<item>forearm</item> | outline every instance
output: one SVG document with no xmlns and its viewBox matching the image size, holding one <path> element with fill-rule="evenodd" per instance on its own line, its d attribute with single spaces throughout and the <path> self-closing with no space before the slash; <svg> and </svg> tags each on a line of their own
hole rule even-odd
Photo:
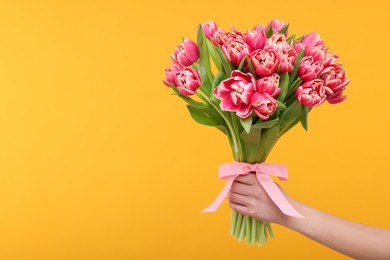
<svg viewBox="0 0 390 260">
<path fill-rule="evenodd" d="M 390 230 L 372 227 L 346 220 L 312 208 L 304 204 L 294 201 L 294 207 L 306 218 L 300 218 L 286 217 L 281 220 L 279 224 L 283 225 L 304 235 L 326 246 L 356 259 L 390 259 Z"/>
</svg>

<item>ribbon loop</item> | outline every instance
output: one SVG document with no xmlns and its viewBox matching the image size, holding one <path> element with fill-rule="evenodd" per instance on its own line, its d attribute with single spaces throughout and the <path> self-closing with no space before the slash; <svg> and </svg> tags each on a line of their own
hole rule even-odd
<svg viewBox="0 0 390 260">
<path fill-rule="evenodd" d="M 287 166 L 279 164 L 262 163 L 252 164 L 240 162 L 221 164 L 219 167 L 219 179 L 226 179 L 227 181 L 221 192 L 220 192 L 215 200 L 206 208 L 200 212 L 212 212 L 216 211 L 228 194 L 233 183 L 236 178 L 241 175 L 246 175 L 254 171 L 257 179 L 268 195 L 280 210 L 286 215 L 303 218 L 303 217 L 287 200 L 270 176 L 275 176 L 284 181 L 287 181 Z"/>
</svg>

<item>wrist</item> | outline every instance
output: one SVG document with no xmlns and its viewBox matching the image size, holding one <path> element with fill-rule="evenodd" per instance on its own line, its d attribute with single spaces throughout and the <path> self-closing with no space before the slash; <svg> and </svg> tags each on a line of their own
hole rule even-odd
<svg viewBox="0 0 390 260">
<path fill-rule="evenodd" d="M 301 218 L 289 216 L 282 213 L 282 214 L 277 223 L 278 224 L 290 229 L 297 231 L 299 231 L 299 227 L 302 222 L 305 218 L 306 212 L 305 205 L 289 197 L 287 197 L 287 198 L 289 202 L 298 212 L 304 216 L 304 218 Z"/>
</svg>

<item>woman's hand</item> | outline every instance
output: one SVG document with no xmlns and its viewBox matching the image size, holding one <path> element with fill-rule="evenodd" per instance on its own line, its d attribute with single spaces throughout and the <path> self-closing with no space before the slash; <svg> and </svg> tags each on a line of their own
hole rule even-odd
<svg viewBox="0 0 390 260">
<path fill-rule="evenodd" d="M 282 224 L 286 217 L 274 203 L 269 197 L 265 191 L 256 178 L 256 174 L 249 174 L 244 176 L 240 176 L 236 178 L 231 188 L 230 192 L 228 196 L 229 200 L 229 204 L 232 209 L 240 213 L 260 220 L 266 222 Z M 288 200 L 291 201 L 287 194 L 279 187 Z"/>
<path fill-rule="evenodd" d="M 232 186 L 228 197 L 230 207 L 234 210 L 243 214 L 265 222 L 271 222 L 279 224 L 296 231 L 326 246 L 342 253 L 356 259 L 390 259 L 390 230 L 386 229 L 369 226 L 346 220 L 315 209 L 307 205 L 294 200 L 287 195 L 282 188 L 278 187 L 293 207 L 305 217 L 303 218 L 297 218 L 284 215 L 269 197 L 257 180 L 255 174 L 247 174 L 249 175 L 237 177 Z"/>
</svg>

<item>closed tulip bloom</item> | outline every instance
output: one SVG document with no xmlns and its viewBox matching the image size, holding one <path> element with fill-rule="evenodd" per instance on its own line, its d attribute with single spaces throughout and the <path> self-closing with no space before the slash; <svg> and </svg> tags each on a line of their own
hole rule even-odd
<svg viewBox="0 0 390 260">
<path fill-rule="evenodd" d="M 281 92 L 281 88 L 279 88 L 279 84 L 280 76 L 277 74 L 275 73 L 270 76 L 263 77 L 256 82 L 256 91 L 260 93 L 268 93 L 270 96 L 275 97 Z"/>
<path fill-rule="evenodd" d="M 226 49 L 223 45 L 222 49 L 226 57 L 231 61 L 234 66 L 238 66 L 243 58 L 246 56 L 249 56 L 250 52 L 250 48 L 246 43 L 241 40 L 234 40 L 229 44 L 227 48 Z"/>
<path fill-rule="evenodd" d="M 165 73 L 166 77 L 163 81 L 164 84 L 170 87 L 170 84 L 174 85 L 176 84 L 175 81 L 177 73 L 181 71 L 183 68 L 181 65 L 176 62 L 171 62 L 172 66 L 167 69 L 165 69 Z"/>
<path fill-rule="evenodd" d="M 207 21 L 206 23 L 202 23 L 201 26 L 202 26 L 202 30 L 207 38 L 211 40 L 214 34 L 217 30 L 218 28 L 216 23 L 214 22 L 216 21 Z"/>
<path fill-rule="evenodd" d="M 321 72 L 320 78 L 324 81 L 324 85 L 331 89 L 334 93 L 335 92 L 345 87 L 345 86 L 351 81 L 346 79 L 346 76 L 344 68 L 339 64 L 335 63 L 335 64 L 328 65 L 330 66 L 324 68 Z"/>
<path fill-rule="evenodd" d="M 317 78 L 318 77 L 320 72 L 322 71 L 323 67 L 322 63 L 319 61 L 314 61 L 313 57 L 309 56 L 302 58 L 298 71 L 299 77 L 304 81 L 310 81 Z"/>
<path fill-rule="evenodd" d="M 175 82 L 175 84 L 174 84 L 177 88 L 180 94 L 188 96 L 195 94 L 195 91 L 199 88 L 200 84 L 200 77 L 198 71 L 194 69 L 190 68 L 187 67 L 176 73 Z"/>
<path fill-rule="evenodd" d="M 255 50 L 264 48 L 265 44 L 267 38 L 264 29 L 261 27 L 260 27 L 255 30 L 249 30 L 245 33 L 244 38 L 245 36 L 245 42 L 248 44 L 252 51 Z"/>
<path fill-rule="evenodd" d="M 323 41 L 320 37 L 316 32 L 313 32 L 309 34 L 306 34 L 303 38 L 301 42 L 306 48 L 307 49 L 309 49 L 315 47 L 322 47 L 324 46 L 324 42 Z"/>
<path fill-rule="evenodd" d="M 276 101 L 272 96 L 267 93 L 262 93 L 256 92 L 252 97 L 251 103 L 253 107 L 253 110 L 258 117 L 263 120 L 267 120 L 271 114 L 272 115 L 274 113 L 277 107 L 277 103 Z"/>
<path fill-rule="evenodd" d="M 185 39 L 183 43 L 177 46 L 174 53 L 174 56 L 170 56 L 180 64 L 184 66 L 191 66 L 194 62 L 198 60 L 199 56 L 199 49 L 196 43 L 191 40 L 187 39 Z"/>
<path fill-rule="evenodd" d="M 220 28 L 214 33 L 213 40 L 214 45 L 221 46 L 225 46 L 226 49 L 233 40 L 239 40 L 244 41 L 244 37 L 241 33 L 237 31 L 231 32 L 226 32 L 221 28 Z"/>
<path fill-rule="evenodd" d="M 282 21 L 278 20 L 279 19 L 275 19 L 273 20 L 267 25 L 266 29 L 267 31 L 269 27 L 273 27 L 272 28 L 275 33 L 277 33 L 284 28 L 287 24 Z M 287 36 L 287 31 L 285 33 Z"/>
<path fill-rule="evenodd" d="M 302 104 L 307 107 L 313 107 L 317 106 L 321 104 L 325 101 L 326 97 L 325 87 L 324 84 L 323 80 L 319 79 L 314 79 L 314 80 L 306 82 L 302 85 L 297 88 L 296 91 L 296 95 L 298 102 Z"/>
<path fill-rule="evenodd" d="M 268 76 L 275 72 L 280 63 L 274 51 L 256 50 L 251 53 L 250 58 L 257 75 L 262 76 Z"/>
</svg>

